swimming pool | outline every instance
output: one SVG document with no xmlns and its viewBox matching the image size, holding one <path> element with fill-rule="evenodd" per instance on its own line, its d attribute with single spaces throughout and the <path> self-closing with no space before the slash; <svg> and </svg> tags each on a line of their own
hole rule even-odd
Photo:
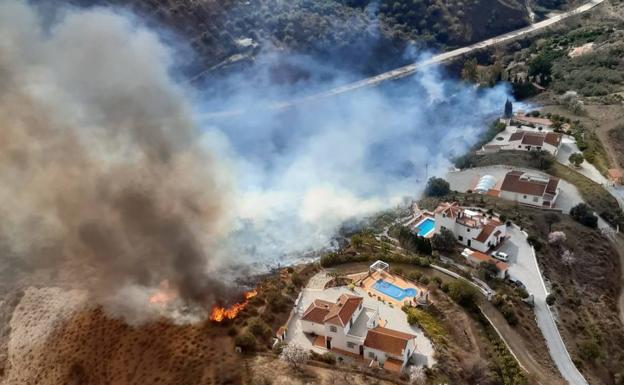
<svg viewBox="0 0 624 385">
<path fill-rule="evenodd" d="M 378 279 L 373 286 L 374 289 L 382 293 L 399 301 L 403 300 L 406 297 L 415 297 L 417 293 L 417 290 L 413 288 L 403 289 L 393 284 L 382 279 Z"/>
<path fill-rule="evenodd" d="M 431 218 L 427 217 L 415 226 L 418 228 L 418 233 L 417 235 L 422 237 L 425 236 L 435 229 L 435 220 Z"/>
</svg>

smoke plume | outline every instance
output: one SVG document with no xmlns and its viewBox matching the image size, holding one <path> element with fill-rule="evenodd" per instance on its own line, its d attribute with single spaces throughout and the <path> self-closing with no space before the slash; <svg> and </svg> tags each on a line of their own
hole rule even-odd
<svg viewBox="0 0 624 385">
<path fill-rule="evenodd" d="M 484 118 L 500 110 L 508 94 L 503 87 L 481 90 L 447 79 L 434 67 L 397 83 L 278 110 L 274 104 L 353 80 L 354 76 L 337 72 L 328 79 L 332 64 L 301 56 L 264 56 L 248 72 L 230 75 L 211 84 L 211 90 L 228 90 L 221 93 L 202 94 L 173 79 L 174 52 L 133 16 L 106 8 L 64 9 L 50 22 L 43 22 L 35 9 L 18 0 L 0 0 L 0 232 L 0 253 L 5 274 L 17 265 L 31 277 L 43 277 L 37 283 L 87 289 L 93 298 L 115 314 L 137 321 L 151 315 L 147 298 L 164 280 L 178 292 L 180 304 L 204 307 L 227 295 L 223 272 L 236 265 L 248 266 L 284 263 L 304 252 L 327 246 L 343 221 L 365 217 L 420 193 L 427 176 L 442 174 L 449 166 L 449 158 L 465 151 L 485 128 Z M 302 79 L 285 81 L 270 68 L 291 60 L 311 75 Z"/>
<path fill-rule="evenodd" d="M 184 89 L 174 83 L 169 73 L 173 56 L 155 34 L 136 24 L 136 20 L 99 8 L 83 11 L 67 10 L 56 23 L 45 29 L 38 14 L 23 2 L 1 1 L 0 6 L 0 172 L 2 179 L 0 189 L 0 231 L 3 257 L 18 260 L 34 269 L 50 269 L 54 284 L 88 289 L 96 299 L 114 310 L 146 306 L 148 291 L 166 278 L 184 300 L 198 304 L 209 303 L 223 294 L 222 284 L 211 277 L 217 262 L 212 251 L 228 227 L 227 210 L 231 186 L 225 168 L 201 148 Z"/>
</svg>

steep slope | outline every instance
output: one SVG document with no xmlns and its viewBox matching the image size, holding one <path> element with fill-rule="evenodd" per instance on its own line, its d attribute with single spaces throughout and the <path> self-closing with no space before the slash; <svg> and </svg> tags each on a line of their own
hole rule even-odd
<svg viewBox="0 0 624 385">
<path fill-rule="evenodd" d="M 107 5 L 126 6 L 160 26 L 168 28 L 190 44 L 199 57 L 191 71 L 197 72 L 209 68 L 217 68 L 249 60 L 259 53 L 280 49 L 321 58 L 340 68 L 370 73 L 413 60 L 403 54 L 407 45 L 414 45 L 418 48 L 440 49 L 463 45 L 527 25 L 528 14 L 522 2 L 515 0 L 401 0 L 395 1 L 343 0 L 321 1 L 291 0 L 257 0 L 252 2 L 240 0 L 209 0 L 186 2 L 171 0 L 134 0 L 130 2 L 118 0 L 72 0 L 77 5 Z"/>
</svg>

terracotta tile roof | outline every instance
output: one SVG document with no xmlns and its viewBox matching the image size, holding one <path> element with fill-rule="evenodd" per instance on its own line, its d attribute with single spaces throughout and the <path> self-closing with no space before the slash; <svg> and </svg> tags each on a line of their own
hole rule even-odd
<svg viewBox="0 0 624 385">
<path fill-rule="evenodd" d="M 342 294 L 335 305 L 334 303 L 330 308 L 324 319 L 325 322 L 344 327 L 346 326 L 352 316 L 359 306 L 363 301 L 363 297 Z"/>
<path fill-rule="evenodd" d="M 514 133 L 510 136 L 509 141 L 517 141 L 521 140 L 522 144 L 534 146 L 542 146 L 544 142 L 556 147 L 559 147 L 562 139 L 562 135 L 558 133 L 550 132 L 546 133 L 520 130 Z"/>
<path fill-rule="evenodd" d="M 554 177 L 550 177 L 549 181 L 546 187 L 546 192 L 553 195 L 557 193 L 557 189 L 559 184 L 559 180 L 561 179 Z"/>
<path fill-rule="evenodd" d="M 302 316 L 302 320 L 308 321 L 316 323 L 323 324 L 325 318 L 329 312 L 329 310 L 334 304 L 330 302 L 322 300 L 316 299 L 306 310 Z"/>
<path fill-rule="evenodd" d="M 457 218 L 459 214 L 461 211 L 461 209 L 458 202 L 448 203 L 450 202 L 442 202 L 434 211 L 435 214 L 441 213 L 439 214 L 444 214 L 452 219 Z"/>
<path fill-rule="evenodd" d="M 545 137 L 544 141 L 549 144 L 553 146 L 558 147 L 560 144 L 562 139 L 562 135 L 558 133 L 550 132 L 545 135 Z"/>
<path fill-rule="evenodd" d="M 546 191 L 548 186 L 556 188 L 558 184 L 558 178 L 551 177 L 548 182 L 544 182 L 537 180 L 530 180 L 522 177 L 525 173 L 516 171 L 513 171 L 506 174 L 500 189 L 502 191 L 514 192 L 528 195 L 539 196 L 543 196 Z"/>
<path fill-rule="evenodd" d="M 521 143 L 525 145 L 540 146 L 542 146 L 545 140 L 545 135 L 530 133 L 525 133 L 524 135 Z"/>
<path fill-rule="evenodd" d="M 364 344 L 366 346 L 370 348 L 380 350 L 391 354 L 400 356 L 410 340 L 416 338 L 416 336 L 390 329 L 385 328 L 378 326 L 368 331 Z"/>
<path fill-rule="evenodd" d="M 509 141 L 516 141 L 521 140 L 524 136 L 524 131 L 517 131 L 510 136 Z"/>
<path fill-rule="evenodd" d="M 492 223 L 487 223 L 489 224 L 484 225 L 481 231 L 475 239 L 475 240 L 479 242 L 484 243 L 496 229 L 496 224 Z"/>
<path fill-rule="evenodd" d="M 490 263 L 494 263 L 499 271 L 505 271 L 509 268 L 507 264 L 503 262 L 493 258 L 486 254 L 482 253 L 478 251 L 470 250 L 471 251 L 470 256 L 472 259 L 478 261 L 479 263 L 484 262 Z"/>
</svg>

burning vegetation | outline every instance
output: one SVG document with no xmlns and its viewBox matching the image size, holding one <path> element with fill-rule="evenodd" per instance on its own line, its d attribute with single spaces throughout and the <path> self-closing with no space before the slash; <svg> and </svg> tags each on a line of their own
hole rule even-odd
<svg viewBox="0 0 624 385">
<path fill-rule="evenodd" d="M 210 321 L 221 322 L 225 320 L 234 319 L 247 305 L 250 299 L 257 295 L 257 290 L 252 290 L 243 293 L 244 300 L 241 302 L 232 305 L 227 308 L 215 305 L 212 308 L 210 316 Z"/>
</svg>

